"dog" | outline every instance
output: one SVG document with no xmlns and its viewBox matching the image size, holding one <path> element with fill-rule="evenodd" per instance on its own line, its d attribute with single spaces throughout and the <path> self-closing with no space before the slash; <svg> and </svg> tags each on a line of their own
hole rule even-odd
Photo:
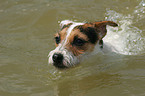
<svg viewBox="0 0 145 96">
<path fill-rule="evenodd" d="M 55 42 L 56 48 L 50 52 L 48 56 L 49 58 L 49 63 L 54 65 L 57 68 L 61 69 L 68 68 L 74 66 L 82 61 L 85 56 L 87 56 L 97 50 L 97 49 L 102 50 L 104 49 L 103 39 L 107 33 L 106 25 L 107 27 L 107 25 L 115 27 L 119 26 L 118 25 L 118 24 L 112 21 L 105 21 L 86 23 L 75 22 L 68 20 L 64 20 L 60 22 L 60 28 L 61 28 L 60 32 L 56 33 L 55 36 Z"/>
</svg>

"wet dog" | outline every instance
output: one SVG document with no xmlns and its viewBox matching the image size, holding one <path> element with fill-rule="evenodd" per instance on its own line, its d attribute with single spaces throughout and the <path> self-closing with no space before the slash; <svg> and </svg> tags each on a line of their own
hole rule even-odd
<svg viewBox="0 0 145 96">
<path fill-rule="evenodd" d="M 98 48 L 102 50 L 103 48 L 103 39 L 105 36 L 107 32 L 106 26 L 108 25 L 111 26 L 115 27 L 118 26 L 115 22 L 111 21 L 106 21 L 87 23 L 83 23 L 75 22 L 68 20 L 63 20 L 65 21 L 61 21 L 60 25 L 61 29 L 60 32 L 56 33 L 55 36 L 55 40 L 56 48 L 50 52 L 48 56 L 49 58 L 49 63 L 53 64 L 55 67 L 60 68 L 68 68 L 74 66 L 80 62 L 85 56 L 87 56 L 97 50 Z"/>
</svg>

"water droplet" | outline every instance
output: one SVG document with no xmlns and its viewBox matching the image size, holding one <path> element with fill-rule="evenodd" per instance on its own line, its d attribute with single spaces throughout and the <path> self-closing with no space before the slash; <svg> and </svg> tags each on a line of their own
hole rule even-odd
<svg viewBox="0 0 145 96">
<path fill-rule="evenodd" d="M 135 13 L 138 13 L 138 10 L 135 10 Z"/>
<path fill-rule="evenodd" d="M 126 7 L 126 9 L 129 9 L 129 7 Z"/>
<path fill-rule="evenodd" d="M 145 3 L 141 4 L 144 6 L 145 6 Z"/>
</svg>

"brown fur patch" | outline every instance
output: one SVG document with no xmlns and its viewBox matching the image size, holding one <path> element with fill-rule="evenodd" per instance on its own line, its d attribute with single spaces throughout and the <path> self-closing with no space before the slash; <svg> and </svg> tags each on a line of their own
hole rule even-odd
<svg viewBox="0 0 145 96">
<path fill-rule="evenodd" d="M 92 23 L 94 24 L 99 27 L 99 26 L 106 25 L 113 26 L 114 27 L 118 26 L 118 24 L 112 21 L 103 21 L 99 22 Z"/>
<path fill-rule="evenodd" d="M 82 46 L 73 46 L 72 43 L 74 40 L 75 36 L 77 36 L 77 37 L 82 39 L 86 41 L 88 41 L 88 37 L 84 34 L 79 31 L 79 29 L 74 29 L 71 33 L 69 37 L 68 36 L 68 41 L 66 45 L 66 48 L 72 52 L 75 56 L 79 56 L 79 55 L 84 53 L 87 52 L 91 52 L 94 48 L 95 45 L 88 42 L 86 43 Z"/>
</svg>

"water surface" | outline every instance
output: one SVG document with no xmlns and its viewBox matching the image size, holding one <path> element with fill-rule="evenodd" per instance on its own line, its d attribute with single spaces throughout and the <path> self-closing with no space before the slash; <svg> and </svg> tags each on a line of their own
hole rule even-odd
<svg viewBox="0 0 145 96">
<path fill-rule="evenodd" d="M 0 0 L 0 96 L 145 96 L 145 29 L 145 0 L 81 0 L 70 0 L 72 1 L 64 0 Z M 109 29 L 109 31 L 117 32 L 115 33 L 123 38 L 115 38 L 116 41 L 120 42 L 119 44 L 115 43 L 117 45 L 121 44 L 120 47 L 124 49 L 120 51 L 126 55 L 116 54 L 112 55 L 98 54 L 76 66 L 76 67 L 65 70 L 59 70 L 48 64 L 48 58 L 47 56 L 50 51 L 55 48 L 53 37 L 55 33 L 59 30 L 59 25 L 58 21 L 68 19 L 76 21 L 85 22 L 107 20 L 111 20 L 119 24 L 118 30 Z"/>
</svg>

